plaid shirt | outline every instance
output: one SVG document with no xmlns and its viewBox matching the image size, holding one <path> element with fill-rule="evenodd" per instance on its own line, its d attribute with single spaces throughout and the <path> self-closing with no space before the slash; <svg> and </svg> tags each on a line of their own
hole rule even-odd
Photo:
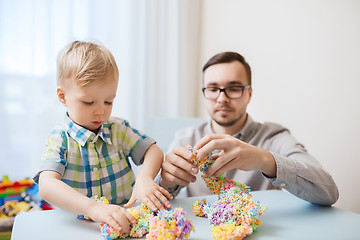
<svg viewBox="0 0 360 240">
<path fill-rule="evenodd" d="M 111 117 L 107 122 L 103 124 L 97 135 L 73 122 L 66 114 L 64 122 L 53 130 L 48 137 L 46 145 L 46 149 L 43 155 L 40 169 L 34 178 L 35 182 L 38 182 L 39 174 L 44 170 L 56 171 L 62 175 L 62 181 L 81 193 L 89 197 L 97 195 L 106 197 L 110 203 L 118 204 L 127 202 L 131 195 L 133 186 L 135 182 L 135 176 L 130 166 L 129 158 L 131 158 L 136 165 L 142 164 L 145 152 L 155 141 L 141 132 L 131 127 L 126 120 Z"/>
</svg>

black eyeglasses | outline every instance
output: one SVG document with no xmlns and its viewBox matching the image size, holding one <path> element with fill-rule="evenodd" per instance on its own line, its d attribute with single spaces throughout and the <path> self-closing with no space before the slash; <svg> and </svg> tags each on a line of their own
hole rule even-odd
<svg viewBox="0 0 360 240">
<path fill-rule="evenodd" d="M 251 87 L 252 86 L 248 85 L 246 86 L 231 86 L 224 88 L 212 87 L 208 87 L 202 88 L 202 92 L 203 92 L 205 98 L 214 100 L 218 98 L 221 92 L 224 92 L 227 98 L 232 99 L 237 99 L 242 97 L 244 89 L 247 89 Z"/>
</svg>

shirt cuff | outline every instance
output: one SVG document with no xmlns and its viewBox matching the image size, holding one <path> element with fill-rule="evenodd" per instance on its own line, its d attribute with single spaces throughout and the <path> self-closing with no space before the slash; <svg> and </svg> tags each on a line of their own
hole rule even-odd
<svg viewBox="0 0 360 240">
<path fill-rule="evenodd" d="M 297 176 L 296 169 L 296 162 L 292 160 L 291 162 L 287 157 L 282 156 L 279 154 L 271 152 L 273 156 L 276 163 L 276 178 L 266 178 L 275 186 L 277 186 L 286 189 L 291 186 L 296 186 L 296 180 Z"/>
<path fill-rule="evenodd" d="M 179 186 L 181 185 L 175 185 L 175 186 L 168 188 L 163 187 L 174 197 L 176 197 L 179 193 L 182 187 Z M 162 187 L 160 183 L 161 183 L 162 180 L 160 174 L 158 174 L 155 179 L 154 181 L 160 186 Z"/>
<path fill-rule="evenodd" d="M 139 166 L 139 165 L 143 164 L 145 152 L 148 150 L 151 145 L 156 143 L 156 141 L 150 137 L 146 137 L 145 139 L 141 140 L 135 148 L 131 156 L 135 165 Z"/>
<path fill-rule="evenodd" d="M 38 184 L 40 173 L 43 171 L 53 171 L 58 172 L 62 177 L 63 175 L 65 170 L 65 166 L 62 164 L 56 161 L 52 161 L 46 160 L 41 163 L 40 169 L 37 173 L 33 178 L 34 182 L 37 184 Z"/>
</svg>

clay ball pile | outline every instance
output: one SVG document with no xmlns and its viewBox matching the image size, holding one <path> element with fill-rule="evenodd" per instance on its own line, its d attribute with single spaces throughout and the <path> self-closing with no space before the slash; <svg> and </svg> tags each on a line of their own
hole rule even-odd
<svg viewBox="0 0 360 240">
<path fill-rule="evenodd" d="M 117 230 L 111 226 L 105 223 L 100 223 L 101 234 L 104 240 L 110 240 L 129 237 L 136 238 L 140 238 L 146 235 L 147 239 L 152 240 L 178 240 L 188 238 L 190 234 L 190 232 L 194 230 L 191 220 L 185 218 L 186 212 L 181 208 L 160 210 L 156 213 L 149 209 L 145 204 L 141 203 L 140 205 L 128 209 L 129 213 L 135 218 L 136 222 L 135 224 L 130 224 L 130 233 L 124 233 Z M 109 204 L 108 200 L 104 197 L 95 196 L 90 198 L 105 204 Z M 91 220 L 87 215 L 78 215 L 78 219 Z"/>
<path fill-rule="evenodd" d="M 219 195 L 218 200 L 213 203 L 207 203 L 206 199 L 196 200 L 192 207 L 194 214 L 201 217 L 207 217 L 212 229 L 212 235 L 215 239 L 219 240 L 234 239 L 232 240 L 242 239 L 246 236 L 252 234 L 257 228 L 261 226 L 261 220 L 258 218 L 265 213 L 266 206 L 258 202 L 253 200 L 248 186 L 223 177 L 210 177 L 206 176 L 206 169 L 215 161 L 211 158 L 212 154 L 207 155 L 203 160 L 197 162 L 196 157 L 197 151 L 194 151 L 189 145 L 188 149 L 193 152 L 195 156 L 193 159 L 194 163 L 202 172 L 202 177 L 211 191 L 216 194 Z"/>
</svg>

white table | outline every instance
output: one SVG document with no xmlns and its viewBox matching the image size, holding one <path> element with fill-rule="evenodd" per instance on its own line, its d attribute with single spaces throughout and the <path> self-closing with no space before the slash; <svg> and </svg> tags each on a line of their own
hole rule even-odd
<svg viewBox="0 0 360 240">
<path fill-rule="evenodd" d="M 324 207 L 312 204 L 302 200 L 286 192 L 277 190 L 269 190 L 252 192 L 253 198 L 268 206 L 264 216 L 260 217 L 263 223 L 261 227 L 251 235 L 245 238 L 246 240 L 253 239 L 269 240 L 272 239 L 284 239 L 288 240 L 299 239 L 303 240 L 306 239 L 360 239 L 360 215 L 352 212 L 333 207 Z M 50 211 L 30 212 L 21 214 L 15 218 L 11 240 L 37 239 L 68 240 L 74 239 L 102 240 L 98 222 L 97 223 L 76 219 L 76 214 L 59 209 Z M 191 207 L 196 199 L 202 199 L 199 197 L 193 197 L 191 198 L 180 198 L 171 200 L 173 207 L 181 207 L 187 212 L 186 217 L 191 219 L 195 227 L 195 232 L 192 232 L 189 239 L 204 240 L 212 239 L 210 227 L 207 218 L 202 218 L 195 216 L 192 212 Z M 213 202 L 218 196 L 206 196 L 208 201 Z"/>
</svg>

